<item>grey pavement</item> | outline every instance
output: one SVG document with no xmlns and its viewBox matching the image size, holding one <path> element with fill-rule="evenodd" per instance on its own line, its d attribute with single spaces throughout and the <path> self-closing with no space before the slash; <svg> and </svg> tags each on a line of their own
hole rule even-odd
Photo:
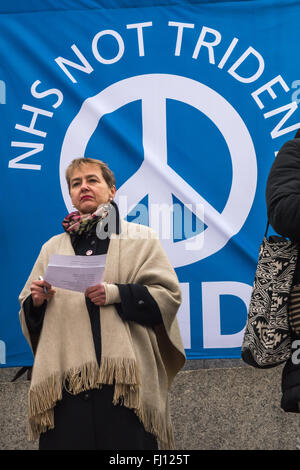
<svg viewBox="0 0 300 470">
<path fill-rule="evenodd" d="M 300 418 L 298 414 L 283 412 L 280 407 L 281 389 L 281 374 L 282 366 L 266 370 L 255 369 L 245 364 L 239 359 L 217 360 L 190 360 L 175 379 L 170 392 L 170 403 L 177 450 L 296 450 Z M 37 443 L 27 442 L 27 396 L 29 382 L 24 375 L 16 382 L 10 382 L 17 369 L 0 369 L 0 450 L 24 450 L 37 449 Z"/>
</svg>

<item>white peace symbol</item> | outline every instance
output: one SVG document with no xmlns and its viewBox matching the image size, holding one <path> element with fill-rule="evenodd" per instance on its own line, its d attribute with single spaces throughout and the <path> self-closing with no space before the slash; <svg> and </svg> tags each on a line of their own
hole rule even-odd
<svg viewBox="0 0 300 470">
<path fill-rule="evenodd" d="M 206 227 L 203 248 L 196 250 L 186 250 L 186 240 L 173 242 L 173 237 L 161 241 L 174 267 L 184 266 L 196 262 L 217 252 L 241 229 L 251 208 L 255 194 L 257 177 L 256 156 L 252 140 L 245 124 L 233 107 L 219 94 L 205 85 L 189 78 L 167 74 L 148 74 L 125 79 L 111 85 L 96 95 L 85 100 L 80 110 L 69 126 L 63 142 L 60 161 L 60 182 L 65 203 L 69 211 L 73 210 L 65 177 L 65 169 L 75 157 L 84 156 L 86 147 L 100 120 L 106 113 L 111 113 L 125 105 L 138 100 L 142 100 L 142 112 L 144 160 L 137 172 L 127 180 L 117 192 L 119 198 L 123 195 L 127 196 L 129 212 L 147 194 L 149 198 L 149 221 L 151 221 L 151 205 L 166 203 L 172 207 L 172 193 L 184 204 L 192 204 L 193 209 L 199 204 L 203 204 Z M 221 214 L 180 177 L 167 163 L 166 112 L 166 98 L 183 102 L 203 112 L 216 126 L 222 134 L 229 149 L 232 161 L 232 185 L 227 202 Z M 193 236 L 189 241 L 197 240 L 202 234 Z M 201 157 L 201 139 L 199 139 L 199 154 Z M 120 211 L 123 218 L 127 215 Z M 174 224 L 171 216 L 170 223 Z"/>
</svg>

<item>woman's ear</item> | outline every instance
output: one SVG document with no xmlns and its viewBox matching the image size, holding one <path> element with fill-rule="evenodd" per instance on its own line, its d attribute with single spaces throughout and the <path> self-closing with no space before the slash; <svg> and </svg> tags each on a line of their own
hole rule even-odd
<svg viewBox="0 0 300 470">
<path fill-rule="evenodd" d="M 110 201 L 114 199 L 112 198 L 114 198 L 117 191 L 115 185 L 114 185 L 110 188 L 111 194 Z"/>
</svg>

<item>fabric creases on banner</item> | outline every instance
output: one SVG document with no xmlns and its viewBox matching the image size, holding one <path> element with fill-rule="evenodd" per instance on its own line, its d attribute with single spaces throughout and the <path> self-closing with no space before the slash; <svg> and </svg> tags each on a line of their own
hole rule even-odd
<svg viewBox="0 0 300 470">
<path fill-rule="evenodd" d="M 298 51 L 300 6 L 298 1 L 274 1 L 190 2 L 186 1 L 144 2 L 142 8 L 135 1 L 101 3 L 91 0 L 84 2 L 36 2 L 31 1 L 25 4 L 2 2 L 0 12 L 0 57 L 1 169 L 3 176 L 2 233 L 3 259 L 1 264 L 2 304 L 0 315 L 0 367 L 32 365 L 33 357 L 18 325 L 18 298 L 43 243 L 52 236 L 62 232 L 61 222 L 72 207 L 64 176 L 66 167 L 75 157 L 99 158 L 107 163 L 116 175 L 118 208 L 123 219 L 151 226 L 158 233 L 164 248 L 176 271 L 182 290 L 182 304 L 177 315 L 188 359 L 239 358 L 258 255 L 258 249 L 266 227 L 265 185 L 268 173 L 278 151 L 287 140 L 292 139 L 300 126 L 298 106 L 300 81 Z"/>
</svg>

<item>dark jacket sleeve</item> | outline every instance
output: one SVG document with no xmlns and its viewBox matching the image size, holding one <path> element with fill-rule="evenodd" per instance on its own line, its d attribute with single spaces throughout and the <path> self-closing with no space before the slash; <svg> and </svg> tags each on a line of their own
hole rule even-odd
<svg viewBox="0 0 300 470">
<path fill-rule="evenodd" d="M 46 309 L 47 301 L 45 300 L 43 304 L 39 307 L 34 307 L 32 297 L 30 294 L 24 301 L 23 306 L 25 317 L 26 323 L 29 333 L 38 334 L 40 333 L 42 328 Z"/>
<path fill-rule="evenodd" d="M 266 197 L 269 222 L 278 234 L 300 242 L 300 139 L 296 138 L 287 142 L 278 153 L 272 166 L 268 177 L 266 191 Z M 285 364 L 282 374 L 282 389 L 281 408 L 287 412 L 299 412 L 298 405 L 300 401 L 300 364 L 294 364 L 291 358 Z M 295 273 L 297 282 L 300 282 L 300 267 L 298 258 L 297 266 Z M 292 331 L 292 340 L 297 339 Z"/>
<path fill-rule="evenodd" d="M 300 139 L 297 138 L 289 141 L 285 144 L 278 153 L 272 166 L 268 177 L 266 189 L 266 195 L 267 209 L 269 221 L 278 234 L 300 242 Z"/>
<path fill-rule="evenodd" d="M 116 304 L 115 305 L 119 315 L 125 321 L 134 321 L 144 326 L 152 327 L 161 323 L 162 323 L 162 317 L 158 305 L 149 292 L 146 287 L 140 284 L 118 284 L 120 294 L 121 302 Z"/>
</svg>

